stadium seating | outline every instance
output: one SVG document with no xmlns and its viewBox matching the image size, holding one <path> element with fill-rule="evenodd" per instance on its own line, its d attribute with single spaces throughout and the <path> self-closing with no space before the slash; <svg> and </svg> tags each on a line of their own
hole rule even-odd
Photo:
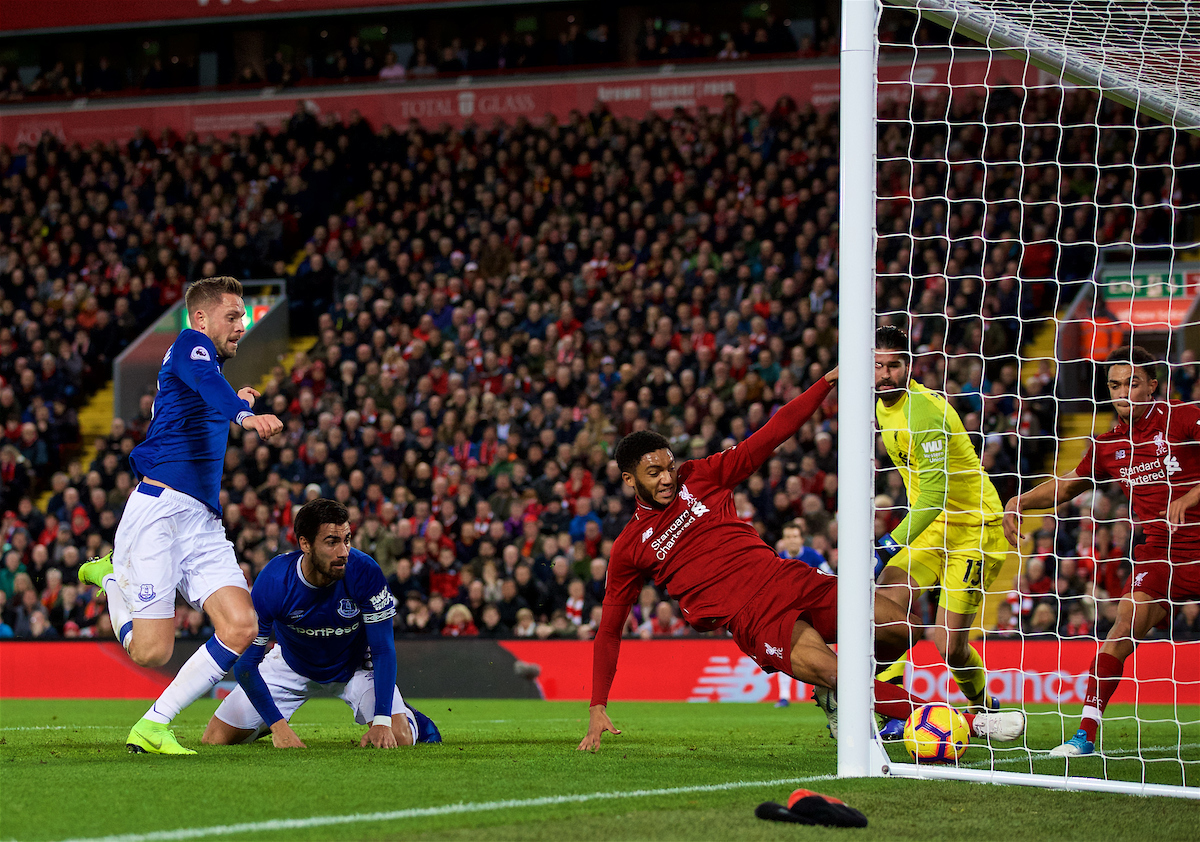
<svg viewBox="0 0 1200 842">
<path fill-rule="evenodd" d="M 837 55 L 837 33 L 827 17 L 819 19 L 812 35 L 798 40 L 783 20 L 771 14 L 759 19 L 744 18 L 733 8 L 696 11 L 696 20 L 646 18 L 633 52 L 619 52 L 617 35 L 603 17 L 581 27 L 573 14 L 567 25 L 536 32 L 528 30 L 528 14 L 501 9 L 489 10 L 494 26 L 483 25 L 488 37 L 446 37 L 439 26 L 428 34 L 420 34 L 427 24 L 407 22 L 406 27 L 416 29 L 404 61 L 398 53 L 402 49 L 381 37 L 369 43 L 358 34 L 373 27 L 361 26 L 343 39 L 326 37 L 330 31 L 316 27 L 308 40 L 283 40 L 256 53 L 239 50 L 221 85 L 224 90 L 335 84 L 454 78 L 466 73 L 491 75 L 639 64 L 650 65 L 682 62 L 748 60 L 784 56 L 810 59 Z M 24 81 L 18 66 L 0 63 L 0 103 L 96 97 L 101 98 L 187 93 L 200 89 L 199 49 L 184 50 L 168 58 L 157 51 L 120 56 L 105 35 L 95 35 L 88 51 L 95 60 L 64 60 L 54 44 L 47 45 L 41 69 Z M 386 35 L 387 26 L 376 22 L 373 28 Z"/>
</svg>

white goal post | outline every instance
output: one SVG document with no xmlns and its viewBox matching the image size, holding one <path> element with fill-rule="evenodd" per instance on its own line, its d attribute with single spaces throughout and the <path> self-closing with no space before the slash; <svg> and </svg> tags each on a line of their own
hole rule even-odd
<svg viewBox="0 0 1200 842">
<path fill-rule="evenodd" d="M 1165 759 L 1179 768 L 1180 785 L 1147 780 L 1146 769 L 1164 761 L 1141 757 L 1140 729 L 1137 738 L 1141 773 L 1128 780 L 1108 775 L 1109 756 L 1104 755 L 1103 778 L 1076 774 L 1068 761 L 1060 774 L 1045 774 L 1045 751 L 1024 741 L 1004 755 L 988 750 L 988 761 L 957 766 L 914 765 L 879 741 L 872 711 L 874 658 L 872 629 L 873 547 L 876 507 L 873 348 L 877 314 L 877 254 L 884 232 L 878 231 L 880 106 L 889 86 L 907 87 L 914 100 L 919 86 L 949 90 L 955 87 L 955 62 L 970 58 L 976 65 L 964 87 L 986 88 L 999 65 L 1018 71 L 1012 87 L 1078 89 L 1131 108 L 1135 135 L 1146 127 L 1166 131 L 1173 151 L 1177 138 L 1200 134 L 1200 0 L 886 0 L 887 4 L 951 31 L 948 39 L 930 50 L 927 65 L 917 58 L 916 34 L 908 61 L 881 56 L 879 29 L 884 0 L 842 0 L 839 265 L 839 425 L 838 776 L 886 776 L 943 779 L 1200 799 L 1200 787 L 1195 785 L 1200 754 L 1180 751 Z M 1176 267 L 1185 251 L 1200 253 L 1200 202 L 1189 205 L 1191 229 L 1181 233 L 1179 199 L 1163 200 L 1169 240 L 1152 244 L 1136 239 L 1141 197 L 1130 199 L 1130 273 L 1170 252 L 1168 264 Z M 1067 317 L 1081 312 L 1077 290 L 1099 288 L 1099 267 L 1087 277 L 1064 284 L 1049 274 L 1042 318 L 1052 332 L 1047 361 L 1064 378 L 1060 345 Z M 1168 348 L 1182 348 L 1183 326 L 1169 321 L 1161 326 Z M 1011 469 L 1012 484 L 1049 478 L 1051 469 L 1042 465 L 1029 473 Z M 1048 243 L 1061 255 L 1076 242 L 1057 240 L 1061 225 L 1031 244 Z M 1112 243 L 1093 231 L 1086 244 L 1095 247 L 1094 267 L 1103 265 L 1103 252 Z M 1079 704 L 1036 715 L 1078 720 Z M 1192 336 L 1200 335 L 1200 302 L 1190 312 Z M 1032 325 L 1022 324 L 1016 329 L 1023 349 L 1032 337 Z M 1104 421 L 1093 399 L 1089 410 L 1098 432 Z M 1093 228 L 1105 208 L 1092 199 Z M 1186 726 L 1200 734 L 1193 706 Z M 1063 138 L 1062 111 L 1050 118 Z M 928 118 L 953 124 L 948 104 L 944 115 Z M 948 172 L 957 160 L 941 149 Z M 1065 214 L 1074 207 L 1063 202 L 1052 213 Z M 1129 155 L 1128 170 L 1143 166 Z M 1024 176 L 1025 166 L 1019 153 L 1015 163 Z M 1015 248 L 1022 253 L 1031 243 L 1018 241 Z M 985 141 L 990 127 L 978 120 Z M 1046 124 L 1030 122 L 1031 134 Z M 1177 294 L 1168 282 L 1166 297 Z M 1024 118 L 1024 102 L 1015 109 Z M 911 160 L 920 155 L 913 143 Z M 1022 205 L 1019 215 L 1033 212 Z"/>
</svg>

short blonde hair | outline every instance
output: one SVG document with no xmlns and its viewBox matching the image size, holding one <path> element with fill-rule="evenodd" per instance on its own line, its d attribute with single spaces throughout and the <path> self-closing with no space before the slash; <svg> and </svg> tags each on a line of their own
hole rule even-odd
<svg viewBox="0 0 1200 842">
<path fill-rule="evenodd" d="M 460 603 L 457 603 L 450 606 L 445 616 L 445 623 L 449 626 L 456 625 L 460 623 L 468 623 L 473 621 L 472 613 L 468 607 Z"/>
<path fill-rule="evenodd" d="M 214 305 L 219 304 L 224 294 L 231 294 L 240 298 L 244 296 L 242 283 L 232 276 L 217 276 L 198 280 L 187 289 L 185 296 L 185 310 L 190 314 Z"/>
</svg>

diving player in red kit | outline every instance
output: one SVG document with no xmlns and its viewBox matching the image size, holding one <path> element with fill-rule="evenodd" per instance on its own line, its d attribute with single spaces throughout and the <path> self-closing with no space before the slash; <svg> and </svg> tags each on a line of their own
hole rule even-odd
<svg viewBox="0 0 1200 842">
<path fill-rule="evenodd" d="M 594 641 L 593 685 L 588 732 L 577 748 L 595 751 L 605 731 L 619 734 L 605 710 L 616 668 L 623 624 L 645 581 L 650 578 L 679 601 L 685 622 L 700 632 L 726 626 L 741 650 L 769 672 L 781 671 L 818 688 L 818 701 L 830 716 L 831 732 L 836 736 L 837 659 L 828 645 L 836 639 L 837 579 L 795 560 L 782 560 L 734 510 L 732 492 L 767 461 L 776 448 L 794 434 L 821 404 L 838 376 L 835 368 L 807 391 L 778 410 L 766 424 L 742 443 L 710 457 L 677 465 L 666 438 L 649 430 L 633 432 L 620 441 L 614 453 L 625 483 L 635 490 L 637 511 L 612 546 L 602 616 Z M 908 619 L 903 609 L 886 598 L 875 599 L 876 646 L 880 657 L 893 660 L 910 647 Z M 975 736 L 1012 741 L 1024 731 L 1024 715 L 1018 712 L 987 712 L 966 715 Z M 904 720 L 920 702 L 898 687 L 875 681 L 876 712 Z"/>
<path fill-rule="evenodd" d="M 1014 548 L 1020 540 L 1020 512 L 1055 507 L 1101 482 L 1120 482 L 1129 498 L 1133 517 L 1145 535 L 1145 542 L 1133 547 L 1132 591 L 1121 599 L 1117 618 L 1091 668 L 1080 726 L 1074 736 L 1049 752 L 1053 756 L 1070 757 L 1094 753 L 1098 727 L 1107 703 L 1120 683 L 1125 659 L 1133 652 L 1136 639 L 1142 639 L 1168 614 L 1171 602 L 1186 602 L 1200 597 L 1200 406 L 1158 400 L 1154 396 L 1158 386 L 1157 365 L 1152 355 L 1138 345 L 1114 350 L 1107 360 L 1107 385 L 1118 420 L 1111 431 L 1095 438 L 1077 467 L 1068 474 L 1047 481 L 1008 501 L 1004 522 L 1005 532 Z"/>
</svg>

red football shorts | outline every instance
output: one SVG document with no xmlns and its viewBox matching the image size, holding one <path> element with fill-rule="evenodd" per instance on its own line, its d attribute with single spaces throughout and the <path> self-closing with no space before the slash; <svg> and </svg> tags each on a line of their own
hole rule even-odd
<svg viewBox="0 0 1200 842">
<path fill-rule="evenodd" d="M 796 560 L 782 564 L 780 575 L 763 587 L 729 622 L 727 626 L 737 645 L 765 671 L 791 673 L 790 653 L 793 630 L 797 621 L 802 620 L 815 628 L 827 643 L 836 641 L 837 619 L 837 579 Z"/>
<path fill-rule="evenodd" d="M 1163 549 L 1140 545 L 1134 549 L 1134 560 L 1132 579 L 1132 591 L 1145 593 L 1157 600 L 1169 600 L 1173 602 L 1184 602 L 1200 598 L 1200 550 L 1176 550 L 1171 553 L 1177 557 L 1173 561 L 1162 558 L 1168 553 Z"/>
</svg>

